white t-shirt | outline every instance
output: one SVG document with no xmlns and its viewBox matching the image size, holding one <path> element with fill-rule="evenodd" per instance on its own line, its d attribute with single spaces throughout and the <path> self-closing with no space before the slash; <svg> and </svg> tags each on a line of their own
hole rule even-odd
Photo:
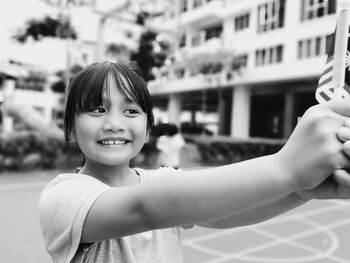
<svg viewBox="0 0 350 263">
<path fill-rule="evenodd" d="M 159 157 L 159 164 L 163 166 L 172 167 L 179 167 L 180 165 L 180 159 L 181 149 L 185 146 L 185 142 L 183 138 L 180 134 L 177 134 L 173 136 L 160 136 L 157 142 L 157 148 L 161 151 Z"/>
<path fill-rule="evenodd" d="M 52 260 L 59 263 L 68 262 L 131 263 L 182 263 L 182 258 L 179 228 L 164 229 L 149 231 L 116 239 L 112 239 L 88 244 L 80 244 L 81 235 L 84 221 L 90 208 L 100 195 L 111 188 L 99 180 L 88 175 L 66 173 L 68 174 L 60 174 L 47 185 L 41 194 L 39 202 L 39 214 L 41 227 L 47 250 L 51 256 Z M 141 182 L 152 178 L 159 175 L 166 175 L 174 172 L 174 169 L 168 168 L 161 168 L 157 170 L 149 171 L 137 169 Z"/>
</svg>

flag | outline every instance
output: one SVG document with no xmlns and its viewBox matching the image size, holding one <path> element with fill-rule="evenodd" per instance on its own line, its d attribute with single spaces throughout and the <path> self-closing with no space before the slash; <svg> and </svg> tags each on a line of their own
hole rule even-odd
<svg viewBox="0 0 350 263">
<path fill-rule="evenodd" d="M 319 103 L 322 103 L 330 100 L 334 98 L 349 97 L 350 95 L 350 43 L 349 39 L 350 35 L 350 10 L 345 9 L 340 12 L 338 19 L 335 32 L 331 36 L 331 43 L 327 51 L 327 58 L 323 73 L 321 74 L 316 91 L 316 98 Z"/>
</svg>

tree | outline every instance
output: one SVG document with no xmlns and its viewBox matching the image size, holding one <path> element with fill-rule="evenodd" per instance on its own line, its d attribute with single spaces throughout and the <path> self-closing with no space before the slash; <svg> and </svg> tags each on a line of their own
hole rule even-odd
<svg viewBox="0 0 350 263">
<path fill-rule="evenodd" d="M 47 16 L 42 19 L 32 19 L 28 21 L 24 29 L 21 29 L 12 37 L 16 40 L 21 43 L 25 43 L 30 36 L 34 41 L 38 41 L 45 37 L 51 37 L 63 39 L 76 39 L 77 35 L 76 31 L 71 25 L 69 19 L 68 19 L 62 15 L 59 15 L 58 18 L 54 18 Z"/>
<path fill-rule="evenodd" d="M 23 29 L 19 29 L 17 33 L 12 37 L 16 40 L 21 43 L 25 43 L 30 36 L 34 41 L 38 41 L 45 37 L 51 37 L 63 39 L 77 39 L 77 34 L 76 30 L 72 27 L 69 14 L 71 7 L 79 7 L 88 6 L 91 4 L 91 0 L 40 0 L 51 6 L 57 8 L 58 12 L 57 18 L 54 18 L 48 15 L 42 19 L 32 19 L 28 21 Z"/>
<path fill-rule="evenodd" d="M 106 51 L 106 56 L 112 60 L 117 61 L 121 63 L 129 63 L 130 61 L 131 50 L 125 45 L 123 44 L 118 44 L 112 43 L 108 45 Z"/>
<path fill-rule="evenodd" d="M 164 63 L 167 57 L 170 47 L 169 43 L 163 41 L 157 40 L 157 33 L 150 30 L 148 30 L 142 33 L 140 38 L 138 50 L 131 55 L 131 60 L 136 61 L 142 72 L 144 78 L 147 81 L 151 80 L 155 78 L 153 72 L 152 73 L 153 68 L 158 68 L 165 64 Z"/>
</svg>

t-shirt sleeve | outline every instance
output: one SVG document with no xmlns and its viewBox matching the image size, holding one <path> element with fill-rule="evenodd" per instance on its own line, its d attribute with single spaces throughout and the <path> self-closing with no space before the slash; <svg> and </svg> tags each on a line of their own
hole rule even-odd
<svg viewBox="0 0 350 263">
<path fill-rule="evenodd" d="M 46 247 L 54 262 L 70 262 L 77 250 L 80 242 L 83 225 L 88 212 L 92 205 L 102 193 L 109 189 L 109 186 L 92 177 L 85 175 L 74 174 L 70 175 L 62 175 L 57 178 L 44 189 L 40 197 L 39 204 L 39 213 L 40 223 L 43 234 Z"/>
</svg>

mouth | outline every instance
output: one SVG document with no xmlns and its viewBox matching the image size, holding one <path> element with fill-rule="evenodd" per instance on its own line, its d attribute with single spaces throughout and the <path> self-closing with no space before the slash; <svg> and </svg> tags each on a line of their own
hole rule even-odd
<svg viewBox="0 0 350 263">
<path fill-rule="evenodd" d="M 102 139 L 104 140 L 99 140 L 98 143 L 102 145 L 124 145 L 128 143 L 129 142 L 131 141 L 124 139 Z"/>
</svg>

